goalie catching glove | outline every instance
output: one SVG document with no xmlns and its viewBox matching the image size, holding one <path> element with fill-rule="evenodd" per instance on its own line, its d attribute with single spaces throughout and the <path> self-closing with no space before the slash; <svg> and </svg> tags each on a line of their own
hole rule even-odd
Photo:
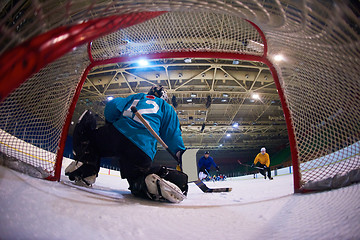
<svg viewBox="0 0 360 240">
<path fill-rule="evenodd" d="M 130 187 L 129 188 L 134 196 L 140 197 L 149 199 L 157 201 L 167 201 L 173 203 L 178 203 L 184 200 L 186 197 L 188 189 L 188 176 L 184 173 L 173 169 L 169 169 L 163 166 L 161 167 L 154 167 L 148 172 L 146 176 L 142 176 L 136 179 L 132 180 L 128 179 Z"/>
</svg>

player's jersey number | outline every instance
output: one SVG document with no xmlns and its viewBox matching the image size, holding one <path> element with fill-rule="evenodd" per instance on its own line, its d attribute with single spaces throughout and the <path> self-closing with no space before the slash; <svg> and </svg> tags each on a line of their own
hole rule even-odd
<svg viewBox="0 0 360 240">
<path fill-rule="evenodd" d="M 158 112 L 159 108 L 158 104 L 154 101 L 150 100 L 146 100 L 146 103 L 153 106 L 152 108 L 140 109 L 138 109 L 138 111 L 141 115 L 145 114 L 149 114 L 156 113 Z M 123 116 L 125 116 L 131 118 L 140 123 L 141 123 L 140 119 L 132 113 L 131 108 L 131 107 L 135 106 L 135 108 L 138 104 L 140 100 L 139 99 L 135 99 L 129 108 L 124 111 Z"/>
</svg>

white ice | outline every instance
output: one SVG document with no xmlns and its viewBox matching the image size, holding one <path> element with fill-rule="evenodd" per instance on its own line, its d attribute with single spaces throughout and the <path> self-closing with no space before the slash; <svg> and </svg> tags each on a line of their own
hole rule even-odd
<svg viewBox="0 0 360 240">
<path fill-rule="evenodd" d="M 0 166 L 0 239 L 154 239 L 158 240 L 167 239 L 306 239 L 360 239 L 360 184 L 325 192 L 306 194 L 293 194 L 292 175 L 276 176 L 273 181 L 259 179 L 229 179 L 223 182 L 205 182 L 210 187 L 232 187 L 234 191 L 227 193 L 202 193 L 192 182 L 189 186 L 189 192 L 187 198 L 181 204 L 159 203 L 133 198 L 127 188 L 127 184 L 117 175 L 99 175 L 96 184 L 117 189 L 122 193 L 122 198 L 115 200 L 84 192 L 59 183 L 37 179 Z"/>
</svg>

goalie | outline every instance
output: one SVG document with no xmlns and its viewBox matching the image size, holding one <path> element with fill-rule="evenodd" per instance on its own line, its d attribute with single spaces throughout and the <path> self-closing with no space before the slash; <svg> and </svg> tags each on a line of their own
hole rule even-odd
<svg viewBox="0 0 360 240">
<path fill-rule="evenodd" d="M 74 128 L 73 141 L 74 161 L 66 168 L 65 173 L 71 181 L 85 185 L 90 186 L 95 182 L 100 166 L 100 157 L 117 157 L 119 161 L 121 177 L 127 180 L 132 194 L 139 197 L 160 201 L 181 202 L 186 196 L 188 189 L 186 173 L 164 167 L 151 167 L 156 151 L 157 141 L 130 109 L 134 105 L 150 125 L 166 143 L 171 151 L 175 152 L 180 162 L 185 149 L 181 134 L 179 121 L 175 111 L 167 102 L 167 94 L 162 86 L 153 86 L 147 94 L 142 93 L 131 95 L 125 98 L 116 98 L 106 104 L 104 114 L 106 122 L 104 126 L 96 128 L 96 119 L 90 111 L 85 111 Z"/>
</svg>

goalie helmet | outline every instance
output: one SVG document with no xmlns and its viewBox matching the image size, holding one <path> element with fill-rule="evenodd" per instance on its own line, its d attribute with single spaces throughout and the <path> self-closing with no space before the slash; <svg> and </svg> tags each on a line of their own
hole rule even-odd
<svg viewBox="0 0 360 240">
<path fill-rule="evenodd" d="M 166 101 L 168 100 L 167 92 L 166 91 L 162 85 L 156 85 L 158 86 L 154 86 L 149 90 L 148 95 L 152 95 L 160 98 Z"/>
</svg>

